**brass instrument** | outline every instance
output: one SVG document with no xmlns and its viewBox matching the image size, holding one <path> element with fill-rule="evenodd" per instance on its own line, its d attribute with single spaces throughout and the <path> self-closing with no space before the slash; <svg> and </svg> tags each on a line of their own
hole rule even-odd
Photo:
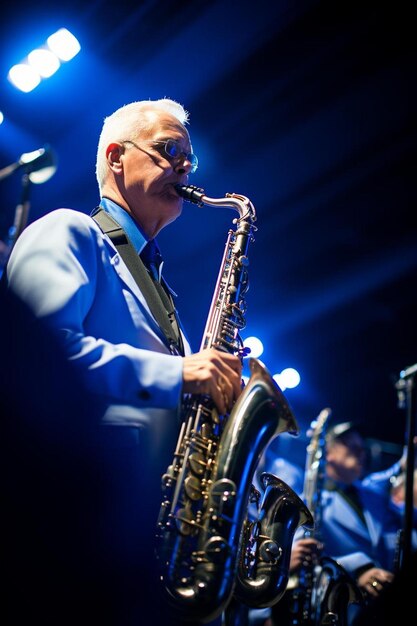
<svg viewBox="0 0 417 626">
<path fill-rule="evenodd" d="M 334 560 L 327 556 L 321 556 L 318 566 L 311 562 L 302 566 L 298 575 L 298 583 L 292 591 L 292 624 L 299 626 L 348 626 L 348 606 L 353 603 L 362 603 L 362 595 L 354 580 L 346 570 Z M 314 515 L 314 530 L 307 529 L 303 536 L 311 536 L 318 540 L 322 540 L 322 493 L 325 476 L 325 438 L 327 422 L 331 415 L 331 409 L 325 407 L 312 423 L 308 432 L 311 441 L 307 447 L 304 487 L 304 501 Z"/>
<path fill-rule="evenodd" d="M 221 615 L 233 597 L 238 571 L 243 579 L 250 577 L 243 563 L 248 561 L 248 550 L 244 542 L 248 535 L 247 509 L 250 499 L 259 497 L 251 482 L 261 455 L 270 441 L 282 432 L 298 435 L 298 426 L 284 395 L 260 360 L 250 358 L 251 377 L 228 415 L 219 415 L 209 396 L 194 394 L 184 397 L 182 425 L 172 463 L 162 478 L 163 499 L 157 526 L 157 555 L 161 568 L 161 579 L 170 601 L 184 618 L 207 622 Z M 213 347 L 244 357 L 246 353 L 239 332 L 245 325 L 245 294 L 248 288 L 247 251 L 255 229 L 256 214 L 252 203 L 244 196 L 228 192 L 225 198 L 214 199 L 207 197 L 201 188 L 177 185 L 178 194 L 201 207 L 205 204 L 235 209 L 240 215 L 234 219 L 235 231 L 229 230 L 224 253 L 201 345 L 201 349 Z M 278 599 L 285 589 L 288 577 L 281 564 L 287 567 L 292 540 L 291 530 L 308 517 L 306 507 L 290 488 L 274 483 L 273 478 L 265 477 L 264 482 L 266 488 L 261 523 L 262 531 L 253 540 L 252 550 L 261 570 L 264 565 L 262 599 Z M 278 492 L 281 507 L 271 495 Z M 273 532 L 280 523 L 282 532 Z"/>
<path fill-rule="evenodd" d="M 320 560 L 320 565 L 315 574 L 314 586 L 312 591 L 311 604 L 311 617 L 315 626 L 347 626 L 350 622 L 348 612 L 348 608 L 350 604 L 357 604 L 363 607 L 364 603 L 363 594 L 350 574 L 338 563 L 332 558 L 323 556 Z"/>
<path fill-rule="evenodd" d="M 281 598 L 287 587 L 292 543 L 295 532 L 299 526 L 313 527 L 313 518 L 308 508 L 290 487 L 283 481 L 273 474 L 264 472 L 260 476 L 264 493 L 257 521 L 245 523 L 243 546 L 241 553 L 234 596 L 241 602 L 247 606 L 254 608 L 266 608 L 275 605 Z"/>
<path fill-rule="evenodd" d="M 322 491 L 325 474 L 325 437 L 327 422 L 331 414 L 331 409 L 325 407 L 311 424 L 307 435 L 311 437 L 307 448 L 303 492 L 303 498 L 313 515 L 314 521 L 314 530 L 305 530 L 304 537 L 313 537 L 320 541 L 322 506 Z M 311 562 L 303 565 L 298 572 L 296 584 L 292 590 L 292 607 L 291 612 L 293 616 L 292 623 L 307 626 L 311 626 L 315 623 L 312 618 L 312 598 L 315 581 L 315 565 Z"/>
</svg>

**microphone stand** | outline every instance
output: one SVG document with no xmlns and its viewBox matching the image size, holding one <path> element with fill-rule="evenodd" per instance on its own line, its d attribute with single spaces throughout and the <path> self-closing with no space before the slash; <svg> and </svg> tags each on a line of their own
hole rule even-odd
<svg viewBox="0 0 417 626">
<path fill-rule="evenodd" d="M 5 250 L 1 250 L 0 269 L 0 275 L 7 262 L 15 243 L 27 224 L 30 206 L 29 198 L 30 192 L 30 183 L 40 184 L 46 182 L 55 172 L 57 167 L 55 154 L 51 147 L 47 145 L 45 147 L 28 153 L 23 153 L 17 161 L 0 170 L 0 181 L 8 177 L 20 168 L 24 168 L 24 173 L 22 179 L 22 186 L 21 199 L 15 210 L 14 223 L 10 228 L 8 234 L 8 240 L 5 246 Z"/>
<path fill-rule="evenodd" d="M 30 207 L 30 187 L 31 183 L 29 175 L 25 173 L 22 178 L 22 187 L 20 203 L 16 206 L 13 225 L 10 227 L 8 235 L 9 235 L 8 243 L 9 247 L 9 256 L 18 238 L 26 226 L 27 224 Z"/>
<path fill-rule="evenodd" d="M 406 408 L 406 447 L 407 451 L 406 460 L 405 501 L 403 528 L 400 532 L 399 551 L 397 561 L 397 570 L 409 567 L 412 548 L 413 514 L 414 510 L 413 495 L 414 469 L 414 460 L 415 412 L 416 401 L 415 394 L 415 376 L 417 373 L 417 364 L 407 368 L 400 373 L 400 378 L 396 385 L 398 393 L 398 402 L 400 408 Z"/>
<path fill-rule="evenodd" d="M 2 276 L 15 243 L 27 224 L 30 207 L 29 194 L 30 196 L 30 187 L 31 183 L 29 175 L 25 173 L 22 178 L 22 185 L 21 198 L 19 204 L 16 206 L 13 225 L 9 228 L 7 241 L 3 242 L 4 246 L 2 246 L 0 262 L 0 277 Z"/>
</svg>

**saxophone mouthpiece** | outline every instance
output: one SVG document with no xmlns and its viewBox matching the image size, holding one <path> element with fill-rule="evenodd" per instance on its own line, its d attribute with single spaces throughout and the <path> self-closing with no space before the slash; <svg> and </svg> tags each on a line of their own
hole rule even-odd
<svg viewBox="0 0 417 626">
<path fill-rule="evenodd" d="M 198 187 L 193 185 L 187 185 L 176 184 L 174 186 L 178 194 L 186 200 L 196 204 L 200 207 L 204 205 L 203 198 L 205 195 L 204 189 Z"/>
</svg>

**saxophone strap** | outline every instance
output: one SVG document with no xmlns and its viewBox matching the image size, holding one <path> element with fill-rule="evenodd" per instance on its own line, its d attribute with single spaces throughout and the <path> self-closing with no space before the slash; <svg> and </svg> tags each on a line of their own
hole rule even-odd
<svg viewBox="0 0 417 626">
<path fill-rule="evenodd" d="M 136 251 L 125 232 L 115 219 L 99 206 L 92 212 L 91 217 L 96 221 L 100 228 L 112 241 L 129 270 L 135 281 L 140 288 L 146 300 L 153 315 L 164 333 L 171 353 L 184 355 L 184 349 L 174 303 L 165 282 L 165 288 L 159 281 L 152 278 L 140 256 Z"/>
</svg>

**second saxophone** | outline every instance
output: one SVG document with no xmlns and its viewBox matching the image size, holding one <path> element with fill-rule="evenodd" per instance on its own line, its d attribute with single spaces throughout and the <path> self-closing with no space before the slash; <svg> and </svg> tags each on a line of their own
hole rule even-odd
<svg viewBox="0 0 417 626">
<path fill-rule="evenodd" d="M 291 625 L 296 626 L 348 626 L 348 608 L 351 603 L 361 603 L 362 596 L 355 582 L 339 563 L 328 556 L 322 556 L 317 565 L 311 561 L 301 567 L 294 587 L 290 590 L 292 602 L 291 611 Z M 327 424 L 332 412 L 330 408 L 324 408 L 312 422 L 308 433 L 310 440 L 307 449 L 303 494 L 303 499 L 314 517 L 314 529 L 306 529 L 304 536 L 309 536 L 322 541 L 322 529 L 323 509 L 322 494 L 326 473 L 326 436 Z"/>
</svg>

